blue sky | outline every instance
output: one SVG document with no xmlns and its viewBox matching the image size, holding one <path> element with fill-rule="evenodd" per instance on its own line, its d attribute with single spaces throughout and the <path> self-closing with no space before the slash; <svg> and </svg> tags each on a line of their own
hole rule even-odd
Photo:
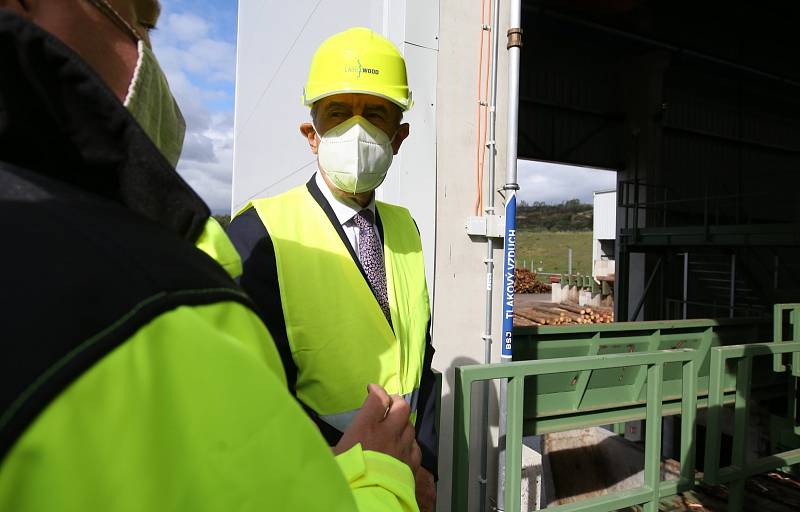
<svg viewBox="0 0 800 512">
<path fill-rule="evenodd" d="M 233 138 L 237 21 L 237 2 L 233 0 L 162 0 L 162 14 L 156 31 L 152 33 L 153 47 L 187 121 L 187 133 L 178 171 L 206 201 L 215 213 L 228 213 L 230 206 L 231 182 L 233 155 Z M 531 202 L 536 201 L 555 203 L 574 198 L 590 202 L 594 191 L 612 189 L 615 185 L 614 173 L 582 168 L 521 160 L 519 166 L 520 199 Z"/>
<path fill-rule="evenodd" d="M 230 200 L 232 162 L 237 12 L 237 2 L 233 0 L 162 0 L 162 13 L 157 28 L 152 34 L 153 48 L 181 108 L 187 123 L 187 131 L 178 171 L 202 196 L 214 212 L 228 212 Z"/>
</svg>

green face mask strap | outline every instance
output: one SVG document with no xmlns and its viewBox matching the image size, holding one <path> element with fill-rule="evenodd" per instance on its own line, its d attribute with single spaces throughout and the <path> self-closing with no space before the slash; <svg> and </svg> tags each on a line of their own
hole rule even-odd
<svg viewBox="0 0 800 512">
<path fill-rule="evenodd" d="M 86 0 L 92 4 L 124 32 L 125 32 L 136 42 L 143 40 L 143 38 L 135 28 L 129 24 L 121 14 L 106 0 Z"/>
</svg>

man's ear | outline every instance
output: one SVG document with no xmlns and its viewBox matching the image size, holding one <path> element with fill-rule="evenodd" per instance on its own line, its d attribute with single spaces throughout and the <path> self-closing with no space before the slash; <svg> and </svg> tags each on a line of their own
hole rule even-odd
<svg viewBox="0 0 800 512">
<path fill-rule="evenodd" d="M 317 154 L 317 151 L 319 142 L 316 136 L 316 131 L 311 123 L 306 122 L 301 124 L 299 129 L 301 133 L 308 141 L 310 147 L 313 154 Z"/>
<path fill-rule="evenodd" d="M 393 154 L 396 155 L 399 151 L 401 145 L 404 140 L 409 136 L 410 132 L 410 125 L 407 123 L 402 123 L 399 127 L 392 142 Z"/>
</svg>

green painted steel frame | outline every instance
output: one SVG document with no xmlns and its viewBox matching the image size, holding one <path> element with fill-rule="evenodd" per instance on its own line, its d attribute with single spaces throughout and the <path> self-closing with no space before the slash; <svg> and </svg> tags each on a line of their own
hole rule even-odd
<svg viewBox="0 0 800 512">
<path fill-rule="evenodd" d="M 788 311 L 790 314 L 790 323 L 793 325 L 792 340 L 800 340 L 800 318 L 797 317 L 800 311 L 800 304 L 777 304 L 774 306 L 773 323 L 773 329 L 774 335 L 773 340 L 776 344 L 784 341 L 784 334 L 783 330 L 784 322 L 784 313 Z M 776 372 L 785 372 L 787 369 L 783 362 L 783 358 L 781 354 L 775 354 L 773 358 L 773 370 Z M 796 377 L 800 377 L 800 353 L 794 353 L 792 356 L 792 374 Z"/>
<path fill-rule="evenodd" d="M 749 409 L 751 401 L 752 367 L 753 357 L 772 356 L 775 361 L 780 362 L 783 354 L 791 354 L 793 362 L 800 353 L 800 342 L 783 342 L 777 329 L 775 342 L 711 348 L 711 379 L 707 425 L 704 475 L 703 479 L 710 484 L 728 483 L 730 489 L 728 511 L 737 512 L 742 510 L 744 498 L 745 482 L 748 477 L 785 466 L 800 463 L 800 449 L 790 450 L 760 458 L 754 461 L 746 461 L 745 451 Z M 736 395 L 734 414 L 734 433 L 732 443 L 733 448 L 730 467 L 720 467 L 720 450 L 722 435 L 722 414 L 723 402 L 721 390 L 722 379 L 727 370 L 728 360 L 736 360 Z M 793 305 L 792 315 L 797 315 L 800 305 Z M 785 366 L 776 364 L 778 371 L 785 371 Z M 776 313 L 790 308 L 779 309 L 776 306 Z M 795 322 L 795 334 L 799 331 Z M 776 319 L 782 318 L 776 314 Z"/>
<path fill-rule="evenodd" d="M 644 486 L 637 489 L 618 492 L 565 505 L 548 508 L 554 512 L 605 512 L 636 505 L 644 505 L 644 512 L 657 512 L 661 496 L 674 494 L 690 488 L 694 481 L 694 433 L 697 404 L 697 377 L 696 360 L 699 352 L 691 349 L 668 350 L 562 358 L 501 364 L 456 367 L 455 396 L 452 510 L 467 511 L 469 482 L 469 453 L 472 386 L 475 382 L 508 378 L 508 416 L 505 443 L 507 448 L 505 498 L 506 510 L 516 511 L 520 510 L 521 488 L 521 458 L 523 411 L 526 377 L 593 370 L 639 367 L 646 369 L 646 411 Z M 664 369 L 665 365 L 678 363 L 682 366 L 681 421 L 681 460 L 682 474 L 678 481 L 660 481 L 660 463 Z"/>
<path fill-rule="evenodd" d="M 698 408 L 705 408 L 707 403 L 710 348 L 717 345 L 764 340 L 769 322 L 752 319 L 712 320 L 697 320 L 628 322 L 610 324 L 518 328 L 514 329 L 515 357 L 524 360 L 546 360 L 555 358 L 606 355 L 617 353 L 637 353 L 667 349 L 690 348 L 698 351 L 697 366 Z M 645 384 L 646 372 L 640 368 L 619 368 L 604 370 L 589 370 L 567 374 L 532 377 L 526 380 L 524 435 L 536 435 L 590 426 L 611 424 L 644 419 L 646 415 Z M 679 414 L 682 391 L 680 370 L 674 364 L 665 367 L 663 415 Z M 730 404 L 735 400 L 735 384 L 733 374 L 725 377 L 724 400 Z M 759 393 L 774 391 L 766 375 L 759 380 Z"/>
<path fill-rule="evenodd" d="M 732 483 L 728 510 L 736 512 L 742 509 L 745 481 L 749 476 L 800 462 L 800 449 L 790 450 L 749 462 L 745 460 L 745 441 L 749 408 L 754 382 L 769 397 L 785 391 L 771 386 L 784 384 L 769 376 L 787 372 L 786 362 L 790 360 L 792 376 L 800 375 L 800 304 L 779 304 L 774 307 L 773 342 L 719 346 L 715 329 L 725 327 L 716 321 L 643 322 L 593 326 L 591 330 L 585 328 L 561 327 L 530 330 L 514 329 L 515 344 L 530 336 L 538 351 L 523 354 L 528 360 L 502 364 L 456 367 L 452 510 L 466 510 L 468 499 L 471 389 L 475 382 L 508 378 L 508 428 L 506 436 L 506 502 L 507 510 L 519 510 L 520 499 L 521 444 L 523 433 L 538 434 L 640 419 L 647 419 L 645 435 L 645 486 L 638 488 L 552 508 L 555 512 L 572 511 L 602 512 L 641 504 L 646 512 L 657 512 L 659 499 L 687 490 L 694 484 L 695 419 L 698 408 L 709 408 L 708 417 L 704 480 L 710 483 Z M 661 416 L 681 413 L 681 476 L 679 480 L 661 482 L 659 476 L 661 433 Z M 734 404 L 734 430 L 732 466 L 719 468 L 721 438 L 722 406 Z M 596 402 L 586 402 L 595 375 L 610 371 L 622 372 L 629 367 L 627 381 L 619 380 L 614 389 L 600 389 Z M 772 373 L 753 376 L 753 358 L 772 355 Z M 602 353 L 610 347 L 630 343 L 630 352 Z M 794 418 L 795 392 L 788 392 L 790 418 Z M 785 312 L 793 325 L 791 336 L 784 336 Z M 734 323 L 737 342 L 741 342 L 745 324 Z M 539 386 L 539 377 L 562 379 Z M 735 376 L 728 368 L 728 360 L 736 360 Z M 541 402 L 541 396 L 549 394 L 559 399 Z M 568 389 L 563 387 L 563 377 L 572 384 Z M 679 339 L 695 341 L 675 345 Z M 635 346 L 645 350 L 635 353 Z"/>
<path fill-rule="evenodd" d="M 800 340 L 800 304 L 795 303 L 793 304 L 777 304 L 774 306 L 773 323 L 773 342 L 780 343 L 784 341 L 784 313 L 788 311 L 790 314 L 790 322 L 792 326 L 792 335 L 791 339 L 795 341 Z M 795 388 L 797 381 L 793 382 L 790 381 L 787 396 L 787 420 L 794 425 L 793 430 L 796 435 L 800 435 L 800 415 L 797 410 L 800 404 L 796 397 L 799 393 Z M 783 354 L 775 354 L 773 357 L 773 371 L 778 373 L 787 371 Z M 795 377 L 800 378 L 800 352 L 794 352 L 791 358 L 791 374 Z"/>
</svg>

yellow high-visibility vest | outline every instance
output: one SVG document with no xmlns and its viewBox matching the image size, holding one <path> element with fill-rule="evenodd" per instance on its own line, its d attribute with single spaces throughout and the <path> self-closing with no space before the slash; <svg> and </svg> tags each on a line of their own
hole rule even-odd
<svg viewBox="0 0 800 512">
<path fill-rule="evenodd" d="M 222 227 L 214 217 L 209 217 L 204 227 L 203 231 L 195 242 L 195 246 L 208 255 L 224 268 L 230 277 L 235 279 L 242 274 L 242 264 L 238 253 Z"/>
<path fill-rule="evenodd" d="M 343 432 L 367 396 L 366 386 L 370 383 L 380 384 L 391 394 L 399 394 L 409 401 L 414 419 L 423 364 L 430 311 L 420 237 L 413 219 L 405 208 L 379 202 L 375 205 L 383 227 L 383 246 L 392 326 L 386 319 L 369 285 L 327 215 L 305 187 L 301 186 L 274 197 L 251 202 L 270 235 L 274 247 L 281 299 L 290 348 L 297 368 L 296 392 L 299 399 L 319 414 L 323 420 Z"/>
</svg>

